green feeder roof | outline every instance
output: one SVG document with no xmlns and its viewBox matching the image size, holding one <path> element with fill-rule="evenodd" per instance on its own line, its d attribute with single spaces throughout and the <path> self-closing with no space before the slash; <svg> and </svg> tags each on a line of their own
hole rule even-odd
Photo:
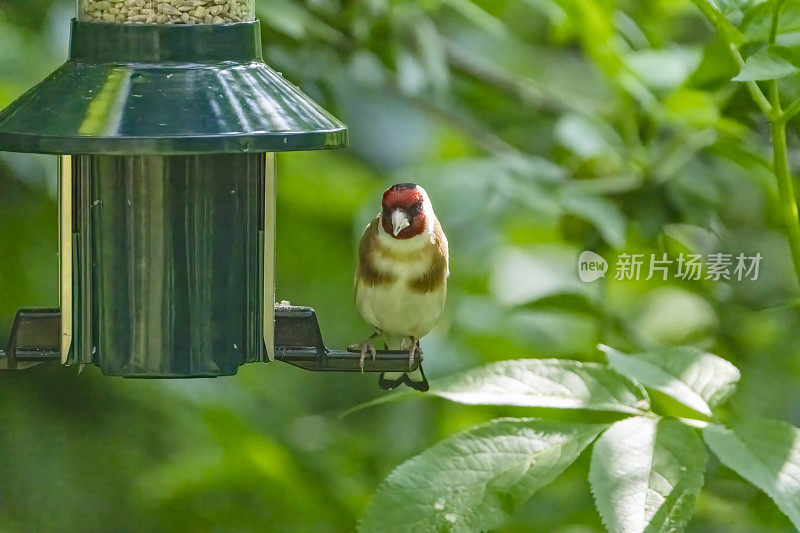
<svg viewBox="0 0 800 533">
<path fill-rule="evenodd" d="M 347 127 L 262 61 L 259 21 L 232 24 L 183 26 L 127 25 L 72 21 L 70 60 L 0 113 L 0 150 L 36 153 L 75 154 L 171 154 L 265 152 L 338 148 L 347 145 Z"/>
</svg>

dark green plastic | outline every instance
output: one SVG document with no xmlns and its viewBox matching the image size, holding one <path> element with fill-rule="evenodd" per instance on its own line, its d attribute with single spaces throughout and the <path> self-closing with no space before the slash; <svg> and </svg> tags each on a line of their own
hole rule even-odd
<svg viewBox="0 0 800 533">
<path fill-rule="evenodd" d="M 265 154 L 217 154 L 185 156 L 103 156 L 87 155 L 73 157 L 73 342 L 67 364 L 96 364 L 104 374 L 129 377 L 209 377 L 236 374 L 239 364 L 265 360 L 263 333 L 264 255 L 263 208 L 265 168 Z"/>
<path fill-rule="evenodd" d="M 70 60 L 0 113 L 0 150 L 37 153 L 138 155 L 145 154 L 246 153 L 337 148 L 347 145 L 347 127 L 262 61 L 259 21 L 219 25 L 127 25 L 73 21 Z"/>
</svg>

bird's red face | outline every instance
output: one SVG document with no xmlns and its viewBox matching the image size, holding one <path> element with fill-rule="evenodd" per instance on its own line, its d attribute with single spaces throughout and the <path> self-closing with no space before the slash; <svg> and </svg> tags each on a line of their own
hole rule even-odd
<svg viewBox="0 0 800 533">
<path fill-rule="evenodd" d="M 382 214 L 381 218 L 382 226 L 385 232 L 397 239 L 408 239 L 420 234 L 425 230 L 426 216 L 424 208 L 424 196 L 418 187 L 412 183 L 401 183 L 391 187 L 384 193 L 382 203 Z"/>
</svg>

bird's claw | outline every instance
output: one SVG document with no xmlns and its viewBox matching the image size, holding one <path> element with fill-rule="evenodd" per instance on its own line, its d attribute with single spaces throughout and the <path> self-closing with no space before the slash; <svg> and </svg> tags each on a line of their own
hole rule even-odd
<svg viewBox="0 0 800 533">
<path fill-rule="evenodd" d="M 423 354 L 418 340 L 412 338 L 411 347 L 409 351 L 409 369 L 412 369 L 415 359 L 416 359 L 421 363 L 423 359 Z"/>
<path fill-rule="evenodd" d="M 360 346 L 360 351 L 359 366 L 362 373 L 364 369 L 364 364 L 366 357 L 368 351 L 371 355 L 372 361 L 374 362 L 376 358 L 376 351 L 371 337 L 363 342 Z"/>
</svg>

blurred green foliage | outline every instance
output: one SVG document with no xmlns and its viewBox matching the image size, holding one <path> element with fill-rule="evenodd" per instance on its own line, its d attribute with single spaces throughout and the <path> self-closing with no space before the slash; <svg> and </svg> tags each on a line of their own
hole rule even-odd
<svg viewBox="0 0 800 533">
<path fill-rule="evenodd" d="M 690 343 L 724 356 L 741 368 L 743 378 L 729 406 L 733 415 L 782 419 L 800 426 L 800 361 L 798 295 L 769 161 L 768 128 L 744 86 L 729 81 L 739 72 L 715 33 L 689 0 L 257 0 L 267 62 L 351 126 L 351 148 L 340 152 L 283 154 L 279 157 L 277 297 L 317 308 L 328 345 L 342 347 L 367 333 L 352 303 L 351 286 L 356 240 L 389 183 L 412 180 L 426 187 L 450 240 L 452 272 L 447 309 L 439 327 L 424 340 L 426 371 L 432 378 L 491 361 L 528 357 L 563 357 L 601 361 L 598 342 L 633 351 Z M 378 484 L 393 467 L 452 433 L 499 416 L 521 414 L 511 407 L 464 408 L 436 399 L 391 404 L 341 417 L 343 411 L 379 395 L 374 376 L 313 374 L 277 364 L 244 366 L 236 378 L 185 381 L 129 381 L 103 377 L 92 367 L 79 374 L 56 366 L 0 375 L 0 531 L 188 530 L 351 531 Z M 0 339 L 5 339 L 16 308 L 57 305 L 57 247 L 54 158 L 2 153 L 0 157 Z M 71 1 L 13 0 L 0 4 L 0 108 L 5 106 L 65 60 Z M 791 525 L 766 496 L 712 459 L 689 531 L 792 531 Z M 620 253 L 687 253 L 762 253 L 759 281 L 615 281 L 613 259 Z M 590 460 L 585 453 L 565 474 L 519 509 L 505 531 L 602 531 L 586 480 Z M 739 0 L 719 1 L 743 30 L 743 52 L 769 29 L 769 15 L 759 10 L 746 20 L 736 10 Z M 581 284 L 576 275 L 577 254 L 589 248 L 610 260 L 611 268 L 603 281 Z M 778 44 L 797 46 L 800 7 L 789 2 Z M 786 96 L 800 92 L 796 74 L 779 80 Z M 796 121 L 789 124 L 789 147 L 797 148 Z M 792 150 L 790 160 L 797 168 L 800 156 Z"/>
</svg>

